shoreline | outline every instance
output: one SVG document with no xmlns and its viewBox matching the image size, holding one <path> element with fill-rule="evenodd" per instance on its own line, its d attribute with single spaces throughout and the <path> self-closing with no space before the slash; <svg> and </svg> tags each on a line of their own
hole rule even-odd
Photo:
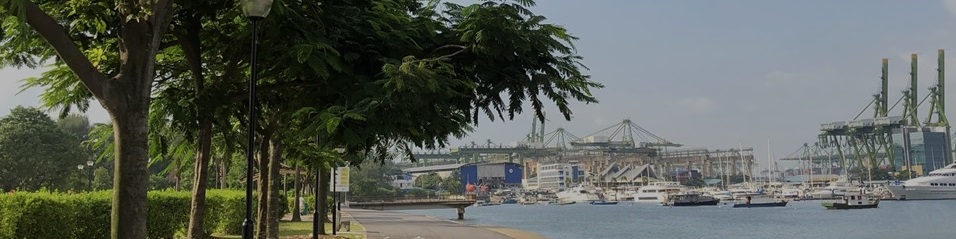
<svg viewBox="0 0 956 239">
<path fill-rule="evenodd" d="M 480 228 L 497 232 L 506 236 L 517 239 L 546 239 L 548 238 L 537 233 L 525 230 L 501 226 L 485 224 L 470 224 L 464 223 L 460 221 L 451 219 L 445 219 L 439 218 L 429 215 L 414 214 L 402 212 L 401 213 L 412 215 L 417 215 L 438 220 L 446 221 L 462 225 Z"/>
<path fill-rule="evenodd" d="M 385 211 L 352 209 L 342 210 L 366 228 L 366 238 L 370 239 L 377 238 L 414 238 L 418 237 L 427 238 L 494 238 L 541 239 L 547 238 L 537 233 L 524 230 L 501 226 L 480 224 L 469 224 L 454 220 L 437 218 L 432 216 L 408 213 L 399 211 Z"/>
<path fill-rule="evenodd" d="M 473 226 L 497 232 L 513 238 L 520 239 L 544 239 L 548 238 L 537 233 L 519 229 L 490 225 L 473 225 Z"/>
</svg>

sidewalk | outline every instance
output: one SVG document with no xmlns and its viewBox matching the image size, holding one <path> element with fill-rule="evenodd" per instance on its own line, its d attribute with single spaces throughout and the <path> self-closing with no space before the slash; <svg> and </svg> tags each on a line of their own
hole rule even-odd
<svg viewBox="0 0 956 239">
<path fill-rule="evenodd" d="M 350 231 L 344 231 L 344 228 L 336 233 L 340 236 L 344 236 L 348 238 L 366 238 L 364 226 L 357 222 L 350 214 L 345 211 L 343 211 L 340 218 L 344 221 L 350 221 L 352 225 Z M 313 219 L 313 214 L 308 214 L 306 215 L 300 215 L 301 222 L 312 222 L 314 218 Z M 331 236 L 331 221 L 328 221 L 326 227 L 327 236 Z M 292 214 L 286 214 L 281 220 L 285 222 L 291 221 L 292 217 Z M 311 234 L 311 228 L 310 230 L 310 236 Z"/>
<path fill-rule="evenodd" d="M 473 226 L 447 220 L 443 220 L 425 216 L 407 214 L 394 211 L 381 211 L 369 210 L 349 209 L 343 211 L 361 224 L 365 227 L 366 234 L 368 239 L 435 239 L 444 238 L 467 239 L 509 239 L 513 238 L 528 239 L 534 239 L 545 238 L 536 234 L 515 229 L 489 226 Z"/>
</svg>

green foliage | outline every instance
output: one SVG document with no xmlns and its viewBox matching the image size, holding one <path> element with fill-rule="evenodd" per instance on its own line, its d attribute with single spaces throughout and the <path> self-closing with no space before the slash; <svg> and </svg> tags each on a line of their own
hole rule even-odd
<svg viewBox="0 0 956 239">
<path fill-rule="evenodd" d="M 409 197 L 428 197 L 426 196 L 435 195 L 434 190 L 423 189 L 419 188 L 413 188 L 411 189 L 405 190 L 403 193 L 404 196 Z"/>
<path fill-rule="evenodd" d="M 21 192 L 0 194 L 0 239 L 15 238 L 77 238 L 90 239 L 109 238 L 110 208 L 110 191 L 99 191 L 94 193 L 70 194 L 43 192 Z M 174 238 L 187 227 L 189 214 L 190 192 L 152 191 L 148 195 L 148 207 L 147 215 L 149 222 L 147 232 L 150 238 Z M 244 192 L 231 190 L 211 190 L 207 192 L 208 209 L 205 217 L 207 222 L 204 230 L 210 235 L 214 233 L 233 234 L 241 234 L 241 224 L 244 217 Z"/>
<path fill-rule="evenodd" d="M 442 186 L 442 190 L 448 192 L 455 194 L 459 194 L 463 193 L 464 189 L 463 185 L 461 183 L 461 176 L 459 170 L 456 170 L 451 173 L 449 177 L 444 179 Z"/>
<path fill-rule="evenodd" d="M 78 140 L 57 128 L 55 123 L 43 112 L 35 108 L 18 107 L 13 109 L 9 115 L 0 119 L 0 191 L 6 191 L 11 189 L 30 190 L 35 190 L 45 187 L 51 189 L 67 189 L 70 177 L 78 173 L 76 166 L 80 164 L 85 164 L 86 160 Z"/>
<path fill-rule="evenodd" d="M 400 169 L 395 166 L 394 162 L 388 160 L 381 162 L 366 162 L 355 168 L 351 171 L 350 178 L 350 190 L 348 193 L 350 197 L 357 198 L 390 197 L 397 195 L 397 191 L 389 184 L 391 177 L 402 173 Z"/>
<path fill-rule="evenodd" d="M 93 190 L 102 190 L 112 188 L 112 177 L 107 169 L 103 167 L 99 167 L 94 170 L 93 183 Z"/>
<path fill-rule="evenodd" d="M 69 134 L 75 137 L 79 140 L 85 140 L 91 130 L 91 126 L 87 117 L 83 115 L 72 114 L 60 119 L 56 122 L 58 128 L 64 132 Z"/>
<path fill-rule="evenodd" d="M 428 174 L 422 175 L 416 178 L 414 184 L 417 187 L 424 189 L 428 189 L 435 190 L 439 189 L 439 185 L 444 181 L 438 174 L 433 172 Z"/>
<path fill-rule="evenodd" d="M 176 230 L 187 227 L 190 204 L 189 199 L 189 193 L 170 191 L 155 191 L 148 194 L 148 208 L 147 210 L 149 222 L 149 226 L 147 232 L 150 238 L 170 238 L 178 232 Z"/>
</svg>

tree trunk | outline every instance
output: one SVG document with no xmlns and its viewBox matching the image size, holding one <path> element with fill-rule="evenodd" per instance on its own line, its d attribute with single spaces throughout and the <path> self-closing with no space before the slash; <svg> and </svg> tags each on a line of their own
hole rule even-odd
<svg viewBox="0 0 956 239">
<path fill-rule="evenodd" d="M 187 231 L 187 238 L 203 238 L 206 191 L 208 183 L 209 166 L 212 136 L 212 120 L 210 114 L 200 101 L 195 107 L 199 129 L 197 151 L 194 164 L 193 196 L 191 202 L 190 220 Z M 202 98 L 204 93 L 205 79 L 203 73 L 201 53 L 201 42 L 199 36 L 202 27 L 199 16 L 194 15 L 184 19 L 184 31 L 178 31 L 177 40 L 184 54 L 193 82 L 193 94 L 197 100 Z"/>
<path fill-rule="evenodd" d="M 318 189 L 319 189 L 317 197 L 319 201 L 315 206 L 318 211 L 319 218 L 314 220 L 318 220 L 320 229 L 319 234 L 322 235 L 327 235 L 325 229 L 325 225 L 328 213 L 327 203 L 328 188 L 330 181 L 330 172 L 329 172 L 320 166 L 319 185 L 317 185 Z"/>
<path fill-rule="evenodd" d="M 149 183 L 147 118 L 149 110 L 156 57 L 162 37 L 169 26 L 174 12 L 172 0 L 159 0 L 157 1 L 131 1 L 117 2 L 116 11 L 118 19 L 137 19 L 119 22 L 117 45 L 119 60 L 118 72 L 111 78 L 106 77 L 89 59 L 76 44 L 60 22 L 68 22 L 68 20 L 57 21 L 31 1 L 20 1 L 19 7 L 26 21 L 56 52 L 59 59 L 70 68 L 74 74 L 109 113 L 114 126 L 114 179 L 111 210 L 111 238 L 117 239 L 136 238 L 147 238 L 147 191 Z"/>
<path fill-rule="evenodd" d="M 279 226 L 279 220 L 283 217 L 279 203 L 281 182 L 279 174 L 281 163 L 282 144 L 278 137 L 273 137 L 271 140 L 270 165 L 269 170 L 270 178 L 269 202 L 269 216 L 267 219 L 267 234 L 269 238 L 278 238 Z"/>
<path fill-rule="evenodd" d="M 259 144 L 258 169 L 259 169 L 258 174 L 259 178 L 258 183 L 257 217 L 256 224 L 256 232 L 257 238 L 267 238 L 267 224 L 269 208 L 268 192 L 270 187 L 269 158 L 269 143 L 272 137 L 271 132 L 264 132 L 261 136 L 261 140 Z"/>
<path fill-rule="evenodd" d="M 174 190 L 176 191 L 180 191 L 181 189 L 181 172 L 182 164 L 181 159 L 174 159 L 175 161 L 175 166 L 173 172 L 172 172 L 174 180 Z"/>
<path fill-rule="evenodd" d="M 149 172 L 147 167 L 148 159 L 147 130 L 148 96 L 139 104 L 134 104 L 121 114 L 117 113 L 111 113 L 114 128 L 115 146 L 115 161 L 112 197 L 111 224 L 111 237 L 115 239 L 122 238 L 146 238 L 147 193 Z"/>
<path fill-rule="evenodd" d="M 300 197 L 301 197 L 300 193 L 301 183 L 299 175 L 300 170 L 297 164 L 295 167 L 295 174 L 293 178 L 294 190 L 293 211 L 293 215 L 291 221 L 296 222 L 300 222 L 301 220 L 300 209 L 301 211 L 300 204 Z"/>
<path fill-rule="evenodd" d="M 208 166 L 210 159 L 212 132 L 212 123 L 208 116 L 200 114 L 199 125 L 199 132 L 198 145 L 194 173 L 194 180 L 192 192 L 193 196 L 191 201 L 190 220 L 189 222 L 187 238 L 203 238 L 205 234 L 204 231 L 204 218 L 206 206 L 206 192 L 208 181 Z"/>
<path fill-rule="evenodd" d="M 231 145 L 230 141 L 225 147 L 225 152 L 223 158 L 220 159 L 220 165 L 219 163 L 220 171 L 220 189 L 225 189 L 229 187 L 228 176 L 229 168 L 231 164 L 231 161 L 233 157 L 234 148 Z"/>
</svg>

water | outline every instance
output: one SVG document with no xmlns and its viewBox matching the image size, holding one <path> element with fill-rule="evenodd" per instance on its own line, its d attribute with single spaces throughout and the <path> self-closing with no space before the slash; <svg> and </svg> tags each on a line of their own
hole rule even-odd
<svg viewBox="0 0 956 239">
<path fill-rule="evenodd" d="M 786 238 L 893 238 L 956 238 L 956 201 L 881 201 L 878 209 L 840 210 L 825 210 L 818 201 L 790 202 L 787 207 L 771 208 L 733 208 L 729 205 L 694 207 L 664 207 L 659 205 L 640 203 L 623 203 L 616 205 L 595 205 L 579 204 L 563 206 L 553 205 L 505 205 L 467 208 L 464 223 L 501 226 L 531 231 L 554 239 L 589 238 Z M 455 209 L 405 211 L 407 213 L 418 214 L 450 219 L 455 217 Z"/>
</svg>

